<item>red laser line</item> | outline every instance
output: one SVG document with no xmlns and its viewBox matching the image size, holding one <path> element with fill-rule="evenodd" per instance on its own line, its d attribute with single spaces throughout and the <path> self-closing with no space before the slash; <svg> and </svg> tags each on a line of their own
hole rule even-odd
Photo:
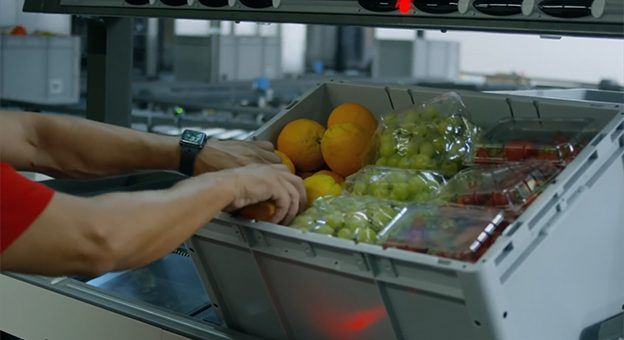
<svg viewBox="0 0 624 340">
<path fill-rule="evenodd" d="M 398 8 L 400 13 L 405 14 L 409 12 L 411 5 L 411 1 L 413 0 L 397 0 L 395 7 Z"/>
</svg>

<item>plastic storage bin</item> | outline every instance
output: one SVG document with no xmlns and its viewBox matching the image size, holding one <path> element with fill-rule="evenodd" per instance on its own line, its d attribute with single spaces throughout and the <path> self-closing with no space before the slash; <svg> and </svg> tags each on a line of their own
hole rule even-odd
<svg viewBox="0 0 624 340">
<path fill-rule="evenodd" d="M 476 123 L 487 130 L 502 119 L 511 117 L 510 106 L 515 118 L 537 118 L 534 101 L 538 102 L 542 119 L 592 119 L 591 127 L 598 132 L 578 155 L 522 214 L 508 226 L 476 263 L 470 263 L 424 254 L 354 242 L 262 222 L 250 222 L 222 215 L 198 231 L 187 243 L 212 302 L 228 327 L 261 337 L 273 339 L 508 339 L 515 340 L 538 339 L 565 340 L 578 338 L 583 328 L 610 317 L 620 311 L 624 302 L 624 267 L 621 262 L 621 246 L 624 242 L 624 113 L 613 105 L 458 91 Z M 287 107 L 256 134 L 257 139 L 274 140 L 283 126 L 293 119 L 308 118 L 323 122 L 333 107 L 345 101 L 360 102 L 378 115 L 409 106 L 443 92 L 435 89 L 331 83 L 321 84 Z"/>
<path fill-rule="evenodd" d="M 71 36 L 46 37 L 40 36 L 6 36 L 0 35 L 0 99 L 11 100 L 42 104 L 73 104 L 79 102 L 80 88 L 80 38 Z"/>
<path fill-rule="evenodd" d="M 525 90 L 507 91 L 491 92 L 494 93 L 539 97 L 570 100 L 575 101 L 597 102 L 619 104 L 624 104 L 624 92 L 587 89 L 538 89 L 536 90 Z"/>
</svg>

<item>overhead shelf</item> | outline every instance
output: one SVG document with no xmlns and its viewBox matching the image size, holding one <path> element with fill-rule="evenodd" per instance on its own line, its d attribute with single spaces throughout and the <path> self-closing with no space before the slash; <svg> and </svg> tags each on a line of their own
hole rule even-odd
<svg viewBox="0 0 624 340">
<path fill-rule="evenodd" d="M 624 3 L 620 0 L 411 0 L 410 10 L 406 13 L 400 13 L 396 5 L 397 0 L 118 0 L 26 0 L 24 10 L 30 12 L 60 13 L 105 16 L 139 16 L 270 22 L 286 22 L 320 24 L 335 24 L 426 29 L 489 31 L 624 38 Z"/>
</svg>

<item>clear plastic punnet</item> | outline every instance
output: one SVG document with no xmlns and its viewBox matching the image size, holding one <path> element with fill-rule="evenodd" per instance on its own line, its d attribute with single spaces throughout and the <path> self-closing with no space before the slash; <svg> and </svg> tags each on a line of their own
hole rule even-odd
<svg viewBox="0 0 624 340">
<path fill-rule="evenodd" d="M 547 160 L 561 165 L 565 165 L 575 158 L 587 142 L 586 128 L 593 121 L 589 119 L 504 119 L 487 132 L 481 140 L 475 143 L 473 162 L 477 164 L 500 164 L 510 162 L 516 162 L 531 159 Z"/>
<path fill-rule="evenodd" d="M 339 196 L 328 196 L 317 199 L 312 206 L 294 220 L 289 227 L 356 241 L 366 243 L 377 243 L 378 233 L 396 217 L 405 205 L 401 203 L 378 199 L 373 197 L 344 194 Z"/>
<path fill-rule="evenodd" d="M 345 189 L 352 194 L 360 196 L 366 195 L 384 199 L 388 199 L 405 202 L 416 202 L 425 203 L 430 202 L 436 199 L 441 189 L 446 182 L 444 176 L 434 171 L 394 168 L 379 166 L 368 166 L 347 178 Z"/>
<path fill-rule="evenodd" d="M 414 169 L 439 171 L 448 178 L 458 172 L 470 159 L 473 153 L 473 144 L 479 133 L 479 129 L 469 120 L 469 116 L 460 96 L 452 91 L 434 98 L 419 105 L 415 105 L 401 111 L 388 113 L 381 117 L 382 123 L 379 135 L 379 145 L 376 165 Z"/>
<path fill-rule="evenodd" d="M 504 209 L 509 217 L 515 217 L 534 200 L 550 181 L 559 173 L 560 169 L 551 162 L 534 160 L 521 163 L 512 163 L 505 165 L 471 168 L 464 170 L 449 180 L 441 190 L 440 197 L 446 201 L 463 205 L 489 206 Z"/>
<path fill-rule="evenodd" d="M 465 261 L 476 261 L 494 241 L 506 225 L 503 211 L 499 209 L 478 207 L 470 207 L 451 205 L 427 205 L 415 204 L 408 207 L 389 225 L 380 234 L 379 243 L 385 248 L 396 248 Z"/>
</svg>

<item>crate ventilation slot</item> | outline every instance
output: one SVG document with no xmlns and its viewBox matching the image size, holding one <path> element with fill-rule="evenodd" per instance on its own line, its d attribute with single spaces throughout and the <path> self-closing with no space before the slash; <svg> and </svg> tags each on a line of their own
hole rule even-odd
<svg viewBox="0 0 624 340">
<path fill-rule="evenodd" d="M 228 0 L 199 0 L 200 3 L 205 6 L 210 7 L 216 8 L 219 7 L 223 7 L 228 5 Z"/>
<path fill-rule="evenodd" d="M 420 10 L 427 13 L 436 14 L 444 14 L 453 13 L 458 11 L 458 0 L 414 0 L 415 7 Z"/>
<path fill-rule="evenodd" d="M 522 0 L 474 0 L 473 6 L 476 10 L 482 13 L 495 16 L 507 16 L 512 15 L 521 14 L 522 10 Z"/>
<path fill-rule="evenodd" d="M 241 3 L 247 7 L 260 9 L 263 8 L 267 8 L 272 6 L 274 1 L 270 0 L 240 0 Z"/>
<path fill-rule="evenodd" d="M 177 7 L 180 6 L 184 6 L 188 4 L 187 1 L 188 0 L 159 0 L 164 4 L 169 6 L 173 6 Z"/>
<path fill-rule="evenodd" d="M 370 11 L 379 12 L 390 12 L 396 10 L 396 4 L 397 4 L 396 0 L 358 0 L 359 5 L 364 8 Z"/>
<path fill-rule="evenodd" d="M 538 8 L 544 13 L 554 17 L 565 18 L 577 18 L 586 17 L 591 15 L 591 6 L 594 0 L 545 0 L 539 3 Z"/>
<path fill-rule="evenodd" d="M 125 0 L 126 3 L 132 5 L 145 5 L 149 4 L 149 0 Z"/>
</svg>

